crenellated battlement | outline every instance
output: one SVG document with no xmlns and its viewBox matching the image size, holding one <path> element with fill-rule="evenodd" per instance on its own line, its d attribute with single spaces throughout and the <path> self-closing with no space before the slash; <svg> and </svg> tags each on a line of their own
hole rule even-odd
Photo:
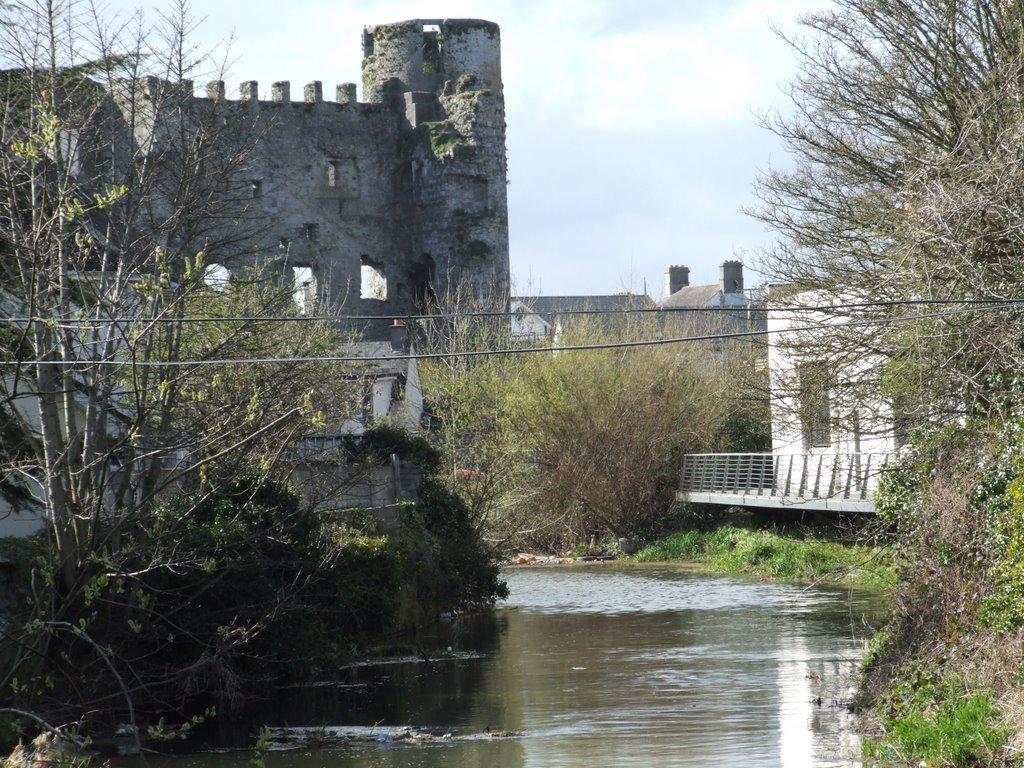
<svg viewBox="0 0 1024 768">
<path fill-rule="evenodd" d="M 271 86 L 271 99 L 259 100 L 259 82 L 254 80 L 243 81 L 238 85 L 237 98 L 230 100 L 225 82 L 221 80 L 209 81 L 201 93 L 197 93 L 193 80 L 169 81 L 153 76 L 147 76 L 134 79 L 115 80 L 111 87 L 118 94 L 144 100 L 157 101 L 170 97 L 195 98 L 217 101 L 236 101 L 240 103 L 277 105 L 293 103 L 290 81 L 276 81 Z M 344 105 L 357 104 L 357 84 L 350 82 L 337 84 L 333 103 Z M 311 81 L 303 86 L 302 99 L 294 103 L 311 104 L 324 102 L 322 81 Z"/>
<path fill-rule="evenodd" d="M 250 80 L 239 83 L 237 101 L 258 104 L 293 104 L 290 81 L 278 81 L 271 84 L 271 99 L 260 101 L 259 96 L 259 81 Z M 324 102 L 323 81 L 314 80 L 305 84 L 302 90 L 302 100 L 294 103 L 311 104 Z M 357 87 L 355 83 L 348 82 L 336 85 L 333 103 L 348 105 L 357 103 Z M 204 96 L 211 100 L 226 100 L 227 90 L 224 81 L 217 80 L 207 83 Z"/>
</svg>

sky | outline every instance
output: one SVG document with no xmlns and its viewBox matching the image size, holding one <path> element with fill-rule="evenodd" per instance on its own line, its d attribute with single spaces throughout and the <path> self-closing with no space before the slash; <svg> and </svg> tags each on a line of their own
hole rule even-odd
<svg viewBox="0 0 1024 768">
<path fill-rule="evenodd" d="M 788 164 L 784 147 L 756 121 L 758 115 L 774 110 L 789 113 L 786 85 L 795 75 L 795 57 L 772 27 L 794 33 L 799 13 L 820 9 L 827 0 L 524 0 L 297 0 L 284 4 L 267 0 L 191 0 L 192 15 L 202 20 L 191 39 L 204 48 L 228 43 L 228 93 L 237 98 L 237 82 L 258 80 L 261 98 L 268 98 L 272 81 L 291 80 L 293 93 L 308 81 L 323 80 L 325 97 L 341 82 L 360 82 L 362 27 L 417 18 L 482 18 L 500 24 L 507 129 L 510 254 L 514 292 L 524 295 L 605 294 L 627 291 L 661 296 L 665 268 L 674 264 L 689 266 L 691 284 L 717 283 L 720 262 L 737 258 L 745 263 L 747 288 L 757 283 L 757 250 L 771 242 L 774 236 L 741 210 L 756 205 L 753 185 L 759 173 Z M 129 0 L 111 0 L 108 10 L 121 15 L 138 4 Z"/>
</svg>

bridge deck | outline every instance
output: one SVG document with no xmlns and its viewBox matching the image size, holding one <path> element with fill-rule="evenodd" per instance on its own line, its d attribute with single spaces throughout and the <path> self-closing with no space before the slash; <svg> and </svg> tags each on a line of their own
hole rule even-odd
<svg viewBox="0 0 1024 768">
<path fill-rule="evenodd" d="M 677 499 L 683 501 L 755 508 L 841 512 L 874 513 L 872 497 L 880 471 L 891 455 L 880 453 L 851 454 L 695 454 L 684 457 Z"/>
</svg>

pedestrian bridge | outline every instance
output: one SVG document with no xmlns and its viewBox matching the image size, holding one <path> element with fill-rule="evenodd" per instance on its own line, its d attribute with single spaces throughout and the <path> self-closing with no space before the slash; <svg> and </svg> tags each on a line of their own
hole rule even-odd
<svg viewBox="0 0 1024 768">
<path fill-rule="evenodd" d="M 820 454 L 723 453 L 719 454 L 691 454 L 684 458 L 677 499 L 683 502 L 702 503 L 753 508 L 799 511 L 875 513 L 872 497 L 881 470 L 893 454 L 885 453 Z"/>
</svg>

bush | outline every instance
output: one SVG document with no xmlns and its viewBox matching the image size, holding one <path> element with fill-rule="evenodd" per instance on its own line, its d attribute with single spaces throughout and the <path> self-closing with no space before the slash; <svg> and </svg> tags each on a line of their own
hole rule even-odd
<svg viewBox="0 0 1024 768">
<path fill-rule="evenodd" d="M 882 550 L 861 545 L 845 544 L 816 536 L 809 532 L 783 533 L 778 531 L 730 525 L 723 525 L 708 531 L 693 530 L 677 532 L 666 539 L 643 548 L 633 558 L 640 561 L 685 560 L 704 563 L 717 570 L 735 573 L 750 573 L 765 577 L 807 580 L 853 581 L 881 586 L 891 584 L 893 579 L 887 556 Z"/>
<path fill-rule="evenodd" d="M 887 471 L 876 497 L 878 508 L 895 527 L 900 561 L 900 577 L 890 621 L 866 661 L 862 699 L 870 708 L 866 715 L 879 723 L 885 735 L 865 748 L 870 756 L 918 761 L 938 765 L 1001 764 L 997 751 L 1010 735 L 1000 726 L 999 711 L 1008 694 L 1011 702 L 1020 696 L 1006 669 L 1020 664 L 1017 635 L 1024 624 L 1024 441 L 1014 422 L 997 423 L 978 420 L 964 426 L 921 432 L 901 464 Z"/>
<path fill-rule="evenodd" d="M 73 620 L 48 622 L 48 605 L 32 605 L 26 585 L 52 584 L 48 539 L 0 541 L 0 552 L 14 563 L 23 589 L 8 611 L 20 621 L 9 646 L 30 651 L 17 653 L 20 667 L 4 692 L 10 703 L 56 722 L 81 718 L 82 711 L 69 709 L 68 701 L 104 702 L 83 726 L 96 727 L 98 718 L 115 722 L 128 716 L 117 709 L 127 698 L 110 666 L 132 684 L 135 714 L 174 717 L 167 702 L 177 702 L 186 720 L 187 709 L 213 698 L 221 711 L 269 681 L 304 679 L 366 647 L 404 641 L 398 634 L 434 620 L 441 611 L 484 605 L 507 593 L 464 504 L 437 481 L 438 453 L 424 440 L 390 429 L 376 429 L 357 445 L 363 459 L 371 462 L 397 453 L 428 468 L 419 503 L 404 510 L 402 528 L 386 536 L 372 536 L 350 525 L 322 524 L 319 513 L 303 505 L 294 490 L 260 472 L 245 472 L 216 491 L 172 497 L 131 530 L 101 528 Z"/>
<path fill-rule="evenodd" d="M 1009 732 L 999 727 L 999 714 L 990 697 L 984 694 L 969 694 L 952 695 L 948 693 L 937 706 L 928 711 L 919 706 L 904 715 L 882 719 L 886 736 L 878 742 L 866 742 L 864 750 L 867 757 L 877 759 L 922 760 L 921 765 L 969 766 L 989 763 L 1006 741 Z"/>
</svg>

